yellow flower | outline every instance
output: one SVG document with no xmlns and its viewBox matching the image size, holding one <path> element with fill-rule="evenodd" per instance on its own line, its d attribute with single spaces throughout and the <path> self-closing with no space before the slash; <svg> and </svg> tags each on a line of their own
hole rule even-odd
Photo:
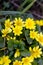
<svg viewBox="0 0 43 65">
<path fill-rule="evenodd" d="M 32 56 L 28 57 L 22 58 L 22 61 L 23 65 L 31 65 L 31 62 L 33 62 L 33 57 Z"/>
<path fill-rule="evenodd" d="M 8 35 L 6 37 L 7 40 L 14 39 L 15 41 L 16 37 L 12 37 Z"/>
<path fill-rule="evenodd" d="M 11 28 L 13 22 L 10 21 L 10 19 L 6 19 L 8 20 L 5 20 L 5 28 L 8 27 L 6 28 Z"/>
<path fill-rule="evenodd" d="M 33 30 L 34 31 L 30 31 L 30 38 L 35 39 L 37 36 L 38 32 Z"/>
<path fill-rule="evenodd" d="M 3 61 L 1 57 L 0 59 L 0 65 L 4 64 L 3 63 Z"/>
<path fill-rule="evenodd" d="M 12 39 L 13 38 L 8 35 L 6 38 L 8 40 Z"/>
<path fill-rule="evenodd" d="M 4 28 L 6 29 L 2 29 L 2 33 L 3 33 L 2 37 L 5 37 L 9 32 L 10 34 L 12 30 L 9 28 Z"/>
<path fill-rule="evenodd" d="M 16 17 L 14 21 L 14 26 L 18 26 L 23 27 L 24 25 L 24 23 L 22 19 L 20 18 L 17 19 Z"/>
<path fill-rule="evenodd" d="M 32 50 L 31 46 L 29 49 L 33 58 L 40 58 L 42 53 L 41 49 L 42 50 L 43 49 L 39 48 L 39 46 L 34 47 Z"/>
<path fill-rule="evenodd" d="M 41 33 L 37 35 L 36 39 L 43 47 L 43 34 Z"/>
<path fill-rule="evenodd" d="M 14 55 L 15 58 L 20 56 L 20 54 L 19 49 L 17 49 Z"/>
<path fill-rule="evenodd" d="M 26 20 L 25 25 L 26 29 L 35 29 L 36 25 L 35 27 L 35 21 L 33 19 L 29 18 L 27 19 Z"/>
<path fill-rule="evenodd" d="M 17 60 L 16 59 L 13 63 L 13 65 L 22 65 L 22 62 Z"/>
<path fill-rule="evenodd" d="M 22 35 L 22 30 L 21 32 L 22 28 L 17 26 L 13 28 L 13 33 L 16 35 L 20 36 L 21 33 Z"/>
<path fill-rule="evenodd" d="M 0 65 L 9 65 L 10 62 L 11 64 L 11 59 L 10 61 L 9 56 L 3 56 L 0 61 Z"/>
<path fill-rule="evenodd" d="M 3 56 L 2 60 L 3 58 L 3 63 L 9 64 L 10 62 L 11 64 L 11 59 L 10 61 L 9 56 Z"/>
<path fill-rule="evenodd" d="M 40 26 L 43 26 L 43 20 L 36 20 L 36 24 Z"/>
</svg>

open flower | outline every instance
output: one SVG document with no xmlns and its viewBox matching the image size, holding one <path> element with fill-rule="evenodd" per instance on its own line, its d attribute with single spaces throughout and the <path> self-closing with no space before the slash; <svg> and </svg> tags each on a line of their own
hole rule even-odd
<svg viewBox="0 0 43 65">
<path fill-rule="evenodd" d="M 17 60 L 16 59 L 13 63 L 13 65 L 22 65 L 22 62 Z"/>
<path fill-rule="evenodd" d="M 30 31 L 30 38 L 35 39 L 37 36 L 38 32 L 33 30 L 34 31 Z"/>
<path fill-rule="evenodd" d="M 29 49 L 33 58 L 40 58 L 42 53 L 41 49 L 42 50 L 43 49 L 39 48 L 39 46 L 34 47 L 32 50 L 31 46 Z"/>
<path fill-rule="evenodd" d="M 9 65 L 11 63 L 11 59 L 10 61 L 9 56 L 3 56 L 0 61 L 0 65 Z"/>
<path fill-rule="evenodd" d="M 33 19 L 29 18 L 27 20 L 26 18 L 25 25 L 26 29 L 35 29 L 36 25 L 35 27 L 35 21 Z"/>
<path fill-rule="evenodd" d="M 15 27 L 13 27 L 13 31 L 14 35 L 20 36 L 21 33 L 22 35 L 22 28 L 17 26 Z"/>
<path fill-rule="evenodd" d="M 14 22 L 14 26 L 18 26 L 23 27 L 24 25 L 23 19 L 19 18 L 15 18 Z"/>
<path fill-rule="evenodd" d="M 23 65 L 31 65 L 31 61 L 32 63 L 33 61 L 34 60 L 32 56 L 28 57 L 22 58 L 22 61 Z"/>
</svg>

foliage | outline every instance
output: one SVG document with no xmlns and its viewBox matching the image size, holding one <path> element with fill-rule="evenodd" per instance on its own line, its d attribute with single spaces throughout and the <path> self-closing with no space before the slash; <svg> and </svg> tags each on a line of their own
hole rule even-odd
<svg viewBox="0 0 43 65">
<path fill-rule="evenodd" d="M 43 26 L 43 22 L 42 24 L 43 20 L 34 20 L 32 17 L 34 17 L 29 15 L 31 14 L 28 15 L 24 17 L 21 16 L 20 18 L 19 15 L 16 19 L 15 17 L 13 18 L 12 16 L 12 19 L 7 19 L 3 21 L 5 22 L 0 22 L 1 26 L 1 27 L 0 31 L 1 29 L 0 34 L 1 32 L 0 37 L 0 53 L 1 51 L 0 55 L 1 59 L 0 60 L 0 65 L 2 62 L 3 56 L 6 56 L 5 59 L 8 55 L 10 59 L 11 60 L 7 61 L 8 65 L 10 62 L 12 64 L 13 61 L 13 65 L 15 65 L 15 63 L 16 63 L 20 64 L 18 63 L 22 64 L 21 62 L 23 62 L 23 64 L 27 64 L 31 64 L 32 62 L 32 65 L 36 64 L 37 65 L 37 64 L 40 65 L 40 62 L 43 61 L 43 60 L 39 60 L 42 59 L 43 59 L 43 53 L 42 55 L 43 50 L 42 52 L 43 46 L 43 35 L 41 30 L 41 26 Z M 25 62 L 27 58 L 27 62 L 25 63 Z M 28 16 L 30 17 L 32 18 L 28 18 Z M 5 61 L 4 62 L 6 65 Z M 5 13 L 4 15 L 6 15 Z M 39 22 L 41 21 L 41 23 Z M 31 30 L 31 34 L 30 32 Z"/>
<path fill-rule="evenodd" d="M 0 8 L 1 6 L 0 11 L 0 65 L 18 65 L 16 64 L 21 65 L 43 65 L 43 28 L 42 30 L 43 26 L 43 16 L 41 16 L 39 14 L 38 16 L 40 20 L 36 20 L 36 17 L 33 16 L 32 12 L 36 12 L 31 9 L 32 7 L 34 9 L 35 6 L 35 10 L 37 8 L 37 11 L 40 7 L 41 11 L 41 14 L 43 15 L 43 10 L 42 6 L 43 8 L 42 2 L 43 4 L 43 0 L 20 0 L 22 1 L 18 0 L 0 0 L 1 4 L 0 2 Z M 30 13 L 25 13 L 25 12 L 29 12 Z M 37 3 L 38 5 L 36 5 Z M 37 7 L 38 6 L 38 9 Z M 7 11 L 4 11 L 5 10 Z"/>
</svg>

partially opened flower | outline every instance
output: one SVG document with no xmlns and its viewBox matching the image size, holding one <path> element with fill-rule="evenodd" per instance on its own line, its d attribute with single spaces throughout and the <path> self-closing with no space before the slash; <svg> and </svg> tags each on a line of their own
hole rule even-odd
<svg viewBox="0 0 43 65">
<path fill-rule="evenodd" d="M 37 35 L 36 39 L 39 43 L 40 44 L 43 46 L 43 34 L 41 33 Z"/>
<path fill-rule="evenodd" d="M 8 35 L 7 35 L 6 39 L 9 40 L 13 39 L 14 41 L 16 38 L 17 37 L 12 37 Z"/>
<path fill-rule="evenodd" d="M 36 24 L 40 26 L 43 26 L 43 20 L 36 20 Z"/>
<path fill-rule="evenodd" d="M 17 49 L 14 55 L 15 58 L 20 56 L 20 52 L 19 49 Z"/>
<path fill-rule="evenodd" d="M 6 28 L 11 28 L 13 22 L 10 21 L 10 19 L 6 19 L 8 20 L 5 20 L 5 25 L 4 23 L 5 27 Z"/>
<path fill-rule="evenodd" d="M 40 58 L 42 54 L 42 48 L 38 48 L 40 47 L 38 46 L 34 47 L 32 50 L 31 46 L 29 49 L 33 58 Z"/>
<path fill-rule="evenodd" d="M 9 28 L 4 28 L 6 29 L 2 29 L 2 31 L 1 31 L 3 35 L 2 36 L 2 37 L 6 37 L 6 36 L 9 32 L 10 34 L 12 30 Z"/>
</svg>

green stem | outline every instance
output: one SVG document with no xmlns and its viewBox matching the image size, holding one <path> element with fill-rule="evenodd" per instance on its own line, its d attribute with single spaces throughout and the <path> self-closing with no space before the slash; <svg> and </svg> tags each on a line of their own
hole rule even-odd
<svg viewBox="0 0 43 65">
<path fill-rule="evenodd" d="M 5 46 L 5 37 L 4 39 L 4 48 Z M 6 55 L 5 50 L 4 51 L 4 55 Z"/>
<path fill-rule="evenodd" d="M 34 1 L 30 3 L 21 13 L 22 15 L 24 13 L 32 7 L 32 6 L 36 1 L 37 0 L 32 0 Z"/>
<path fill-rule="evenodd" d="M 29 0 L 25 0 L 20 6 L 18 9 L 19 10 L 21 10 L 23 7 L 28 1 Z"/>
</svg>

